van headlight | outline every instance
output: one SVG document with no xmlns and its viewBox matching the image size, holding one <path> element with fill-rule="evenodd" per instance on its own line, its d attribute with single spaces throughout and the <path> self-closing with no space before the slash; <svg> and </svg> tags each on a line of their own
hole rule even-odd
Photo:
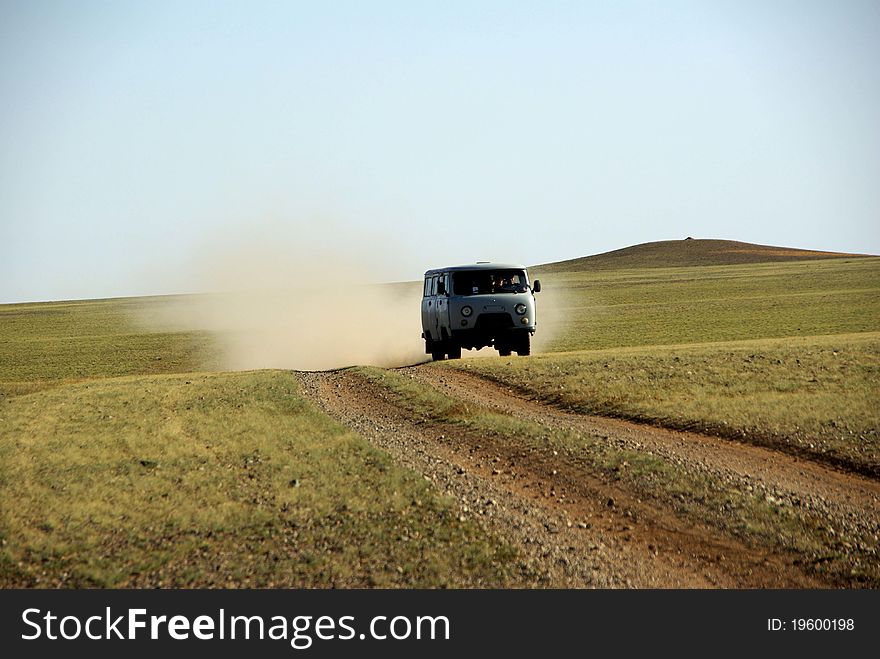
<svg viewBox="0 0 880 659">
<path fill-rule="evenodd" d="M 465 306 L 461 308 L 461 312 L 462 316 L 469 317 L 472 315 L 472 308 L 469 306 Z"/>
<path fill-rule="evenodd" d="M 526 313 L 527 309 L 526 305 L 521 303 L 520 303 L 515 306 L 515 310 L 518 315 L 522 315 Z"/>
</svg>

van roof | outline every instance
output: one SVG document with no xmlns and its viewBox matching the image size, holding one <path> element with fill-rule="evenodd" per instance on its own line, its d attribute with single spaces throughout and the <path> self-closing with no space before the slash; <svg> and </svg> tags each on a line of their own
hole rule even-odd
<svg viewBox="0 0 880 659">
<path fill-rule="evenodd" d="M 425 276 L 446 272 L 474 271 L 503 270 L 511 269 L 516 270 L 525 270 L 526 266 L 517 264 L 497 263 L 480 262 L 475 264 L 452 266 L 432 269 L 425 272 Z"/>
</svg>

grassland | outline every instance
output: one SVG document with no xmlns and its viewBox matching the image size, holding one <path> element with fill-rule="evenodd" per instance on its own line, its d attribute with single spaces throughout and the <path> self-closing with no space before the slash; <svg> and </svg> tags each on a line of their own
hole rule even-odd
<svg viewBox="0 0 880 659">
<path fill-rule="evenodd" d="M 178 373 L 216 369 L 219 361 L 212 337 L 204 332 L 147 331 L 138 321 L 149 316 L 162 306 L 163 298 L 119 298 L 117 299 L 0 305 L 0 396 L 26 393 L 62 383 L 80 381 L 90 378 L 150 374 Z"/>
<path fill-rule="evenodd" d="M 536 273 L 543 281 L 547 294 L 554 296 L 550 315 L 539 315 L 539 331 L 553 338 L 543 339 L 545 351 L 555 352 L 655 345 L 668 345 L 880 331 L 880 258 L 865 258 L 740 265 L 561 272 Z"/>
<path fill-rule="evenodd" d="M 458 518 L 450 504 L 417 475 L 394 465 L 388 457 L 312 408 L 298 394 L 296 381 L 288 372 L 257 372 L 111 378 L 68 384 L 3 400 L 0 413 L 0 586 L 147 587 L 233 586 L 272 587 L 417 587 L 499 585 L 516 583 L 507 570 L 514 551 Z"/>
</svg>

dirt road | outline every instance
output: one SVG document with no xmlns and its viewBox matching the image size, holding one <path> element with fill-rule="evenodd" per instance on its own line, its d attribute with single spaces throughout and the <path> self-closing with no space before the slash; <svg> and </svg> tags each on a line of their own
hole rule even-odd
<svg viewBox="0 0 880 659">
<path fill-rule="evenodd" d="M 505 538 L 520 551 L 522 585 L 552 587 L 722 587 L 727 588 L 872 586 L 859 579 L 863 562 L 876 561 L 877 538 L 880 531 L 880 483 L 766 449 L 722 439 L 567 412 L 528 399 L 497 384 L 461 370 L 416 366 L 397 371 L 466 403 L 481 405 L 501 414 L 590 437 L 626 450 L 648 452 L 668 463 L 736 491 L 760 496 L 769 503 L 820 521 L 822 537 L 861 538 L 859 543 L 831 540 L 827 555 L 853 563 L 851 578 L 816 568 L 826 557 L 807 557 L 780 544 L 751 536 L 746 529 L 731 531 L 723 506 L 711 515 L 697 515 L 662 488 L 647 492 L 590 465 L 578 449 L 543 448 L 425 418 L 414 418 L 384 389 L 350 370 L 298 374 L 305 393 L 325 412 L 361 434 L 458 501 L 462 517 L 475 517 L 486 530 Z"/>
</svg>

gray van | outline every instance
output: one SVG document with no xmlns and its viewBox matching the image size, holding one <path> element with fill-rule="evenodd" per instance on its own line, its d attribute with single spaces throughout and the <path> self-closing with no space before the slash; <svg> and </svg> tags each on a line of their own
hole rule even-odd
<svg viewBox="0 0 880 659">
<path fill-rule="evenodd" d="M 530 283 L 525 266 L 482 262 L 477 264 L 433 269 L 425 273 L 421 314 L 425 352 L 435 360 L 460 358 L 462 348 L 471 349 L 493 346 L 501 356 L 509 356 L 513 351 L 522 356 L 530 354 L 531 337 L 536 329 L 535 301 L 534 294 L 541 291 L 540 280 Z"/>
</svg>

